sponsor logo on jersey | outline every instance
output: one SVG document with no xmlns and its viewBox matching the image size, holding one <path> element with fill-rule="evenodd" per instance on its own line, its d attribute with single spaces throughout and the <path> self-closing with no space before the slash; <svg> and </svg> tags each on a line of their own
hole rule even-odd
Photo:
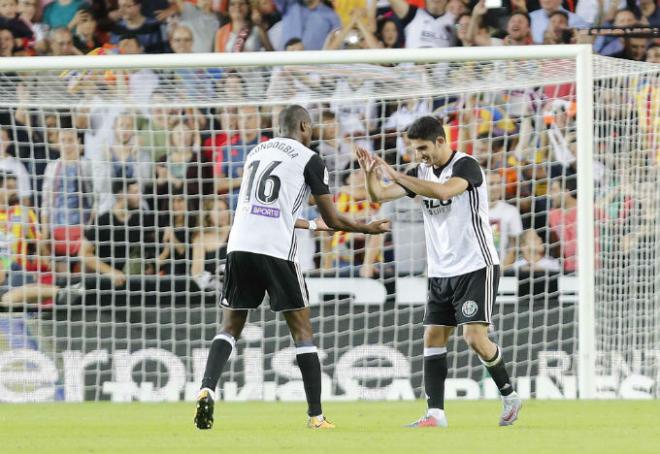
<svg viewBox="0 0 660 454">
<path fill-rule="evenodd" d="M 323 181 L 325 185 L 328 185 L 329 183 L 329 175 L 328 170 L 326 167 L 324 170 L 324 174 Z"/>
<path fill-rule="evenodd" d="M 444 213 L 449 212 L 451 208 L 452 200 L 443 201 L 435 199 L 424 199 L 423 204 L 426 211 L 431 215 L 435 215 Z"/>
<path fill-rule="evenodd" d="M 274 218 L 280 218 L 280 211 L 278 208 L 270 207 L 266 207 L 258 205 L 251 205 L 251 214 L 267 217 Z"/>
<path fill-rule="evenodd" d="M 463 303 L 462 308 L 462 312 L 465 317 L 470 318 L 477 314 L 478 308 L 478 306 L 476 302 L 472 300 L 468 300 Z"/>
</svg>

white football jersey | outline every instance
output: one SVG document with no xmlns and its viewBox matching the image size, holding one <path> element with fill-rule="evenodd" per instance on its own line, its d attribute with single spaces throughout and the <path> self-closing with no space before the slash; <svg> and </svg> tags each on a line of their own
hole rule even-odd
<svg viewBox="0 0 660 454">
<path fill-rule="evenodd" d="M 439 48 L 452 46 L 454 41 L 453 30 L 456 18 L 451 12 L 445 12 L 442 16 L 435 17 L 424 9 L 420 9 L 410 6 L 408 15 L 402 19 L 405 32 L 405 44 L 406 48 Z"/>
<path fill-rule="evenodd" d="M 444 183 L 452 177 L 460 177 L 468 180 L 469 186 L 465 192 L 447 201 L 422 197 L 421 206 L 423 212 L 427 253 L 428 277 L 454 277 L 478 270 L 490 265 L 499 265 L 499 260 L 492 236 L 488 212 L 489 205 L 484 173 L 475 159 L 465 153 L 453 152 L 449 162 L 441 168 L 420 164 L 406 173 L 421 179 L 438 183 Z M 409 195 L 414 198 L 415 194 L 407 190 Z"/>
<path fill-rule="evenodd" d="M 237 209 L 228 242 L 228 253 L 235 251 L 251 252 L 297 262 L 298 250 L 294 226 L 301 210 L 310 193 L 317 195 L 329 194 L 328 182 L 329 178 L 327 170 L 319 155 L 295 140 L 286 138 L 275 138 L 256 146 L 248 155 L 245 162 Z"/>
</svg>

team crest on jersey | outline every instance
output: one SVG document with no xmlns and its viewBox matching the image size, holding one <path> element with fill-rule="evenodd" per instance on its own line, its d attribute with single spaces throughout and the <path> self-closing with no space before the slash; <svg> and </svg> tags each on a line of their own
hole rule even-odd
<svg viewBox="0 0 660 454">
<path fill-rule="evenodd" d="M 476 302 L 472 300 L 468 300 L 463 303 L 462 308 L 462 312 L 465 317 L 470 318 L 477 314 L 478 308 L 478 306 Z"/>
</svg>

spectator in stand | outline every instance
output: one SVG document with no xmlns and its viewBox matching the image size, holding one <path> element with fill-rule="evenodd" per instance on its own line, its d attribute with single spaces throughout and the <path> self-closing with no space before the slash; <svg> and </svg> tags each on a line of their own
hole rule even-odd
<svg viewBox="0 0 660 454">
<path fill-rule="evenodd" d="M 148 217 L 143 215 L 139 210 L 141 202 L 141 195 L 138 182 L 130 180 L 118 180 L 113 183 L 112 190 L 115 200 L 112 210 L 101 215 L 97 218 L 95 223 L 86 228 L 81 242 L 80 253 L 80 259 L 85 269 L 89 271 L 111 279 L 114 286 L 121 287 L 125 285 L 127 279 L 126 274 L 128 261 L 134 251 L 145 251 L 145 229 L 150 227 L 148 223 Z"/>
<path fill-rule="evenodd" d="M 365 20 L 363 20 L 364 9 L 355 9 L 350 22 L 345 26 L 340 29 L 333 32 L 329 35 L 324 46 L 326 50 L 366 48 L 381 48 L 382 44 L 380 42 L 365 24 Z"/>
<path fill-rule="evenodd" d="M 338 127 L 335 114 L 331 111 L 327 110 L 322 110 L 318 134 L 319 140 L 316 149 L 319 154 L 324 160 L 330 176 L 330 188 L 338 188 L 341 183 L 339 179 L 343 170 L 346 169 L 352 160 L 352 152 L 347 153 L 341 151 Z"/>
<path fill-rule="evenodd" d="M 410 162 L 414 161 L 414 156 L 410 155 L 407 138 L 405 132 L 410 124 L 417 118 L 431 114 L 431 104 L 428 99 L 409 99 L 399 102 L 397 108 L 385 121 L 383 128 L 386 133 L 395 133 L 397 137 L 396 142 L 397 153 L 403 162 Z"/>
<path fill-rule="evenodd" d="M 174 5 L 180 16 L 180 25 L 184 25 L 190 29 L 193 35 L 193 43 L 192 52 L 198 53 L 213 52 L 215 40 L 215 36 L 219 28 L 220 22 L 216 14 L 213 10 L 213 0 L 198 0 L 194 3 L 187 1 L 179 0 L 175 0 Z M 161 16 L 158 17 L 163 20 Z"/>
<path fill-rule="evenodd" d="M 174 126 L 169 134 L 168 149 L 168 154 L 159 161 L 156 166 L 156 193 L 159 197 L 159 209 L 165 212 L 170 208 L 166 198 L 173 193 L 180 192 L 189 198 L 189 202 L 193 210 L 199 210 L 201 197 L 213 194 L 213 185 L 212 168 L 199 153 L 201 139 L 197 130 L 193 130 L 184 123 L 180 122 Z"/>
<path fill-rule="evenodd" d="M 425 9 L 420 9 L 411 5 L 404 0 L 389 0 L 391 6 L 394 13 L 401 21 L 404 28 L 405 44 L 405 48 L 423 48 L 427 47 L 436 48 L 449 47 L 454 44 L 454 40 L 453 29 L 457 18 L 451 13 L 446 10 L 447 0 L 427 0 Z"/>
<path fill-rule="evenodd" d="M 639 7 L 641 14 L 642 18 L 647 22 L 650 27 L 660 27 L 660 8 L 657 3 L 657 0 L 639 0 Z"/>
<path fill-rule="evenodd" d="M 646 60 L 649 63 L 660 64 L 660 45 L 656 44 L 653 44 L 652 46 L 647 49 Z"/>
<path fill-rule="evenodd" d="M 34 35 L 30 27 L 21 17 L 18 11 L 17 4 L 17 0 L 0 0 L 0 27 L 5 27 L 11 31 L 16 41 L 15 43 L 16 47 L 24 49 L 30 45 L 34 39 Z"/>
<path fill-rule="evenodd" d="M 459 41 L 463 47 L 476 46 L 494 46 L 503 44 L 502 39 L 491 37 L 490 32 L 483 19 L 487 10 L 483 1 L 482 1 L 476 5 L 471 15 L 466 13 L 459 16 L 456 23 L 456 33 Z"/>
<path fill-rule="evenodd" d="M 637 61 L 645 61 L 646 57 L 646 53 L 649 42 L 648 38 L 638 37 L 623 38 L 623 49 L 619 52 L 611 55 L 611 57 Z"/>
<path fill-rule="evenodd" d="M 575 176 L 564 178 L 555 178 L 551 184 L 550 191 L 552 206 L 548 214 L 548 224 L 551 244 L 558 245 L 559 256 L 563 265 L 563 270 L 568 273 L 574 273 L 577 269 L 577 180 Z M 597 224 L 604 219 L 604 214 L 599 208 L 595 208 L 594 216 Z M 595 254 L 599 255 L 598 229 L 594 229 L 595 239 Z"/>
<path fill-rule="evenodd" d="M 50 46 L 49 56 L 58 56 L 81 55 L 80 51 L 74 47 L 72 33 L 66 28 L 57 28 L 50 32 L 48 41 Z"/>
<path fill-rule="evenodd" d="M 14 53 L 15 39 L 12 31 L 4 26 L 0 25 L 0 57 L 11 57 Z"/>
<path fill-rule="evenodd" d="M 469 10 L 467 5 L 468 1 L 460 0 L 448 0 L 446 10 L 450 13 L 456 18 L 464 14 L 470 14 L 470 10 Z"/>
<path fill-rule="evenodd" d="M 361 23 L 372 33 L 376 31 L 376 18 L 377 0 L 334 0 L 332 3 L 333 8 L 339 17 L 344 28 L 348 27 L 357 15 Z"/>
<path fill-rule="evenodd" d="M 32 194 L 30 178 L 26 169 L 19 159 L 9 154 L 10 142 L 10 137 L 9 133 L 4 127 L 0 126 L 0 172 L 7 174 L 12 174 L 16 179 L 18 187 L 18 196 L 22 205 L 29 206 L 32 204 L 31 199 Z"/>
<path fill-rule="evenodd" d="M 215 52 L 249 52 L 265 50 L 269 51 L 273 50 L 269 37 L 260 13 L 255 9 L 253 11 L 248 0 L 229 0 L 229 22 L 219 29 L 216 34 L 214 48 Z"/>
<path fill-rule="evenodd" d="M 39 21 L 35 21 L 39 18 L 37 14 L 39 4 L 38 0 L 19 0 L 17 10 L 21 19 L 31 31 L 33 35 L 34 42 L 33 46 L 38 54 L 44 53 L 46 50 L 46 42 L 48 30 L 48 26 Z"/>
<path fill-rule="evenodd" d="M 493 236 L 500 260 L 501 266 L 506 269 L 513 264 L 517 256 L 517 241 L 523 231 L 522 224 L 522 219 L 520 213 L 516 207 L 506 202 L 505 197 L 506 182 L 499 172 L 488 172 L 489 218 Z"/>
<path fill-rule="evenodd" d="M 83 9 L 79 10 L 73 20 L 70 24 L 69 27 L 74 33 L 73 39 L 74 45 L 81 53 L 86 54 L 95 49 L 99 48 L 104 44 L 101 35 L 97 29 L 97 22 L 93 15 L 91 8 L 85 6 Z"/>
<path fill-rule="evenodd" d="M 53 285 L 48 261 L 44 260 L 41 255 L 37 217 L 34 210 L 16 204 L 15 181 L 13 174 L 0 172 L 0 306 L 5 307 L 19 306 L 24 307 L 35 304 L 42 306 L 63 295 L 59 293 L 60 288 Z"/>
<path fill-rule="evenodd" d="M 136 180 L 143 188 L 147 182 L 151 180 L 153 162 L 149 153 L 141 149 L 139 144 L 137 132 L 136 115 L 134 112 L 126 112 L 115 118 L 115 124 L 114 141 L 107 149 L 107 153 L 105 157 L 106 167 L 110 169 L 110 176 L 112 181 L 119 179 L 125 179 Z"/>
<path fill-rule="evenodd" d="M 506 45 L 528 45 L 533 43 L 531 32 L 531 20 L 529 14 L 522 12 L 514 12 L 509 19 L 507 25 L 507 34 L 504 39 L 503 43 Z"/>
<path fill-rule="evenodd" d="M 540 236 L 532 229 L 527 229 L 520 237 L 520 258 L 514 262 L 513 267 L 516 270 L 526 272 L 559 272 L 561 268 L 558 260 L 547 256 L 543 242 Z"/>
<path fill-rule="evenodd" d="M 278 9 L 282 15 L 281 25 L 282 29 L 281 41 L 282 45 L 293 38 L 301 38 L 305 50 L 322 50 L 328 35 L 341 27 L 341 20 L 335 11 L 321 0 L 275 0 Z"/>
<path fill-rule="evenodd" d="M 191 99 L 212 99 L 214 95 L 214 74 L 211 69 L 203 68 L 178 68 L 161 75 L 166 79 L 166 74 L 171 74 L 175 81 L 171 81 L 180 84 L 187 96 Z M 174 53 L 192 53 L 194 46 L 194 33 L 187 25 L 177 25 L 171 32 L 169 44 L 171 49 Z"/>
<path fill-rule="evenodd" d="M 565 10 L 562 6 L 562 0 L 540 0 L 540 4 L 541 8 L 530 13 L 532 38 L 535 43 L 539 44 L 543 43 L 544 35 L 550 21 L 550 15 L 557 11 L 562 11 L 568 14 L 569 27 L 574 28 L 588 28 L 589 24 L 579 16 L 569 11 Z"/>
<path fill-rule="evenodd" d="M 612 19 L 617 10 L 626 8 L 627 4 L 627 0 L 579 0 L 575 8 L 575 13 L 583 19 L 589 24 L 595 27 L 602 26 L 604 22 L 611 22 Z"/>
<path fill-rule="evenodd" d="M 146 151 L 150 155 L 153 162 L 159 162 L 167 155 L 170 130 L 176 125 L 179 120 L 179 111 L 175 109 L 167 107 L 172 101 L 162 89 L 157 89 L 154 93 L 151 100 L 153 104 L 148 115 L 139 119 L 137 124 L 140 148 Z"/>
<path fill-rule="evenodd" d="M 621 53 L 624 49 L 624 39 L 608 36 L 600 36 L 596 38 L 593 48 L 599 55 L 610 56 Z M 632 11 L 627 9 L 621 9 L 616 11 L 612 22 L 606 22 L 603 26 L 618 28 L 625 28 L 637 25 L 637 19 Z"/>
<path fill-rule="evenodd" d="M 80 10 L 88 5 L 86 0 L 54 0 L 45 7 L 41 21 L 51 29 L 64 28 L 74 29 L 76 24 L 78 12 Z"/>
<path fill-rule="evenodd" d="M 576 177 L 556 179 L 551 183 L 550 194 L 553 208 L 549 210 L 548 217 L 548 226 L 550 230 L 550 238 L 551 244 L 558 246 L 559 253 L 558 255 L 563 263 L 563 268 L 566 273 L 575 272 L 577 267 L 577 194 Z"/>
<path fill-rule="evenodd" d="M 295 103 L 306 107 L 315 89 L 320 88 L 321 78 L 320 74 L 316 71 L 310 71 L 310 67 L 298 66 L 294 65 L 292 66 L 281 66 L 273 68 L 271 75 L 271 80 L 267 92 L 269 98 L 274 98 L 285 99 L 290 103 Z M 302 41 L 298 38 L 294 38 L 285 44 L 285 50 L 290 52 L 295 51 L 303 51 L 304 47 Z M 281 107 L 273 108 L 272 114 L 274 119 L 278 118 Z"/>
<path fill-rule="evenodd" d="M 322 269 L 338 268 L 340 275 L 356 276 L 371 278 L 378 276 L 377 262 L 382 260 L 383 237 L 379 235 L 369 235 L 341 232 L 335 232 L 330 238 L 322 243 L 323 257 Z M 365 188 L 364 173 L 360 170 L 357 162 L 353 162 L 342 172 L 342 186 L 335 196 L 335 203 L 339 212 L 347 215 L 356 221 L 361 220 L 365 221 L 378 215 L 380 204 L 370 202 Z"/>
<path fill-rule="evenodd" d="M 227 253 L 227 242 L 231 225 L 231 213 L 226 201 L 221 198 L 215 197 L 205 202 L 202 217 L 201 228 L 194 237 L 192 247 L 192 260 L 191 275 L 200 289 L 220 291 Z"/>
<path fill-rule="evenodd" d="M 368 94 L 373 92 L 375 81 L 371 79 L 365 79 L 356 75 L 352 75 L 338 80 L 332 98 L 330 108 L 336 115 L 342 140 L 340 144 L 342 153 L 352 153 L 354 143 L 369 150 L 373 149 L 371 138 L 371 132 L 377 124 L 377 106 L 375 100 L 369 98 Z M 364 99 L 369 99 L 365 103 Z M 352 94 L 356 97 L 351 98 Z"/>
<path fill-rule="evenodd" d="M 143 16 L 141 12 L 142 0 L 118 0 L 119 10 L 121 19 L 118 22 L 112 29 L 110 41 L 114 44 L 118 43 L 121 36 L 129 34 L 135 35 L 146 53 L 162 53 L 167 51 L 167 44 L 166 35 L 163 27 L 159 21 Z"/>
<path fill-rule="evenodd" d="M 188 26 L 182 25 L 178 25 L 170 34 L 169 44 L 171 49 L 174 53 L 193 53 L 194 37 L 193 32 Z"/>
<path fill-rule="evenodd" d="M 59 130 L 60 158 L 48 164 L 45 171 L 42 192 L 41 221 L 42 229 L 42 239 L 52 239 L 52 251 L 54 255 L 68 257 L 78 255 L 83 226 L 89 224 L 95 206 L 94 179 L 91 162 L 80 158 L 82 149 L 76 130 L 71 128 L 63 128 Z"/>
<path fill-rule="evenodd" d="M 573 39 L 573 33 L 569 27 L 569 17 L 567 13 L 563 11 L 554 11 L 550 16 L 548 26 L 544 34 L 543 44 L 570 44 Z"/>
<path fill-rule="evenodd" d="M 192 241 L 192 233 L 196 226 L 195 218 L 191 213 L 191 207 L 188 200 L 181 190 L 174 192 L 169 199 L 170 206 L 168 211 L 165 215 L 166 219 L 163 220 L 165 226 L 161 240 L 162 250 L 159 257 L 160 266 L 159 271 L 168 275 L 181 276 L 189 275 L 189 268 L 191 257 L 190 245 Z"/>
<path fill-rule="evenodd" d="M 382 48 L 403 48 L 405 44 L 403 34 L 399 30 L 397 23 L 393 18 L 385 18 L 378 21 L 376 36 L 382 44 Z"/>
<path fill-rule="evenodd" d="M 252 106 L 241 106 L 238 111 L 238 128 L 240 132 L 240 136 L 233 144 L 225 146 L 223 150 L 223 158 L 222 171 L 216 187 L 220 194 L 229 194 L 229 204 L 231 209 L 235 211 L 238 201 L 238 196 L 244 171 L 243 167 L 248 154 L 254 147 L 269 139 L 261 133 L 261 116 L 258 107 Z"/>
</svg>

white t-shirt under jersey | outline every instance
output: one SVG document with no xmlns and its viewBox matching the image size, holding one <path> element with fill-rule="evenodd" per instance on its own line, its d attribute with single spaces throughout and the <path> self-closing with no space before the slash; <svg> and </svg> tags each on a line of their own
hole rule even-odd
<svg viewBox="0 0 660 454">
<path fill-rule="evenodd" d="M 449 162 L 440 168 L 419 164 L 407 173 L 423 180 L 439 183 L 444 183 L 454 176 L 464 178 L 469 184 L 468 189 L 461 194 L 445 202 L 432 198 L 422 197 L 421 206 L 423 210 L 428 264 L 428 277 L 452 277 L 469 273 L 493 265 L 499 265 L 499 260 L 493 239 L 489 221 L 487 188 L 483 183 L 485 178 L 482 170 L 475 159 L 465 153 L 453 152 Z M 406 189 L 409 196 L 414 197 L 414 193 Z"/>
<path fill-rule="evenodd" d="M 318 154 L 293 139 L 275 138 L 257 146 L 248 154 L 244 167 L 244 174 L 239 194 L 239 200 L 228 242 L 228 253 L 235 251 L 243 251 L 262 254 L 291 261 L 298 262 L 298 248 L 294 226 L 300 212 L 310 193 L 317 195 L 329 194 L 327 169 Z"/>
</svg>

